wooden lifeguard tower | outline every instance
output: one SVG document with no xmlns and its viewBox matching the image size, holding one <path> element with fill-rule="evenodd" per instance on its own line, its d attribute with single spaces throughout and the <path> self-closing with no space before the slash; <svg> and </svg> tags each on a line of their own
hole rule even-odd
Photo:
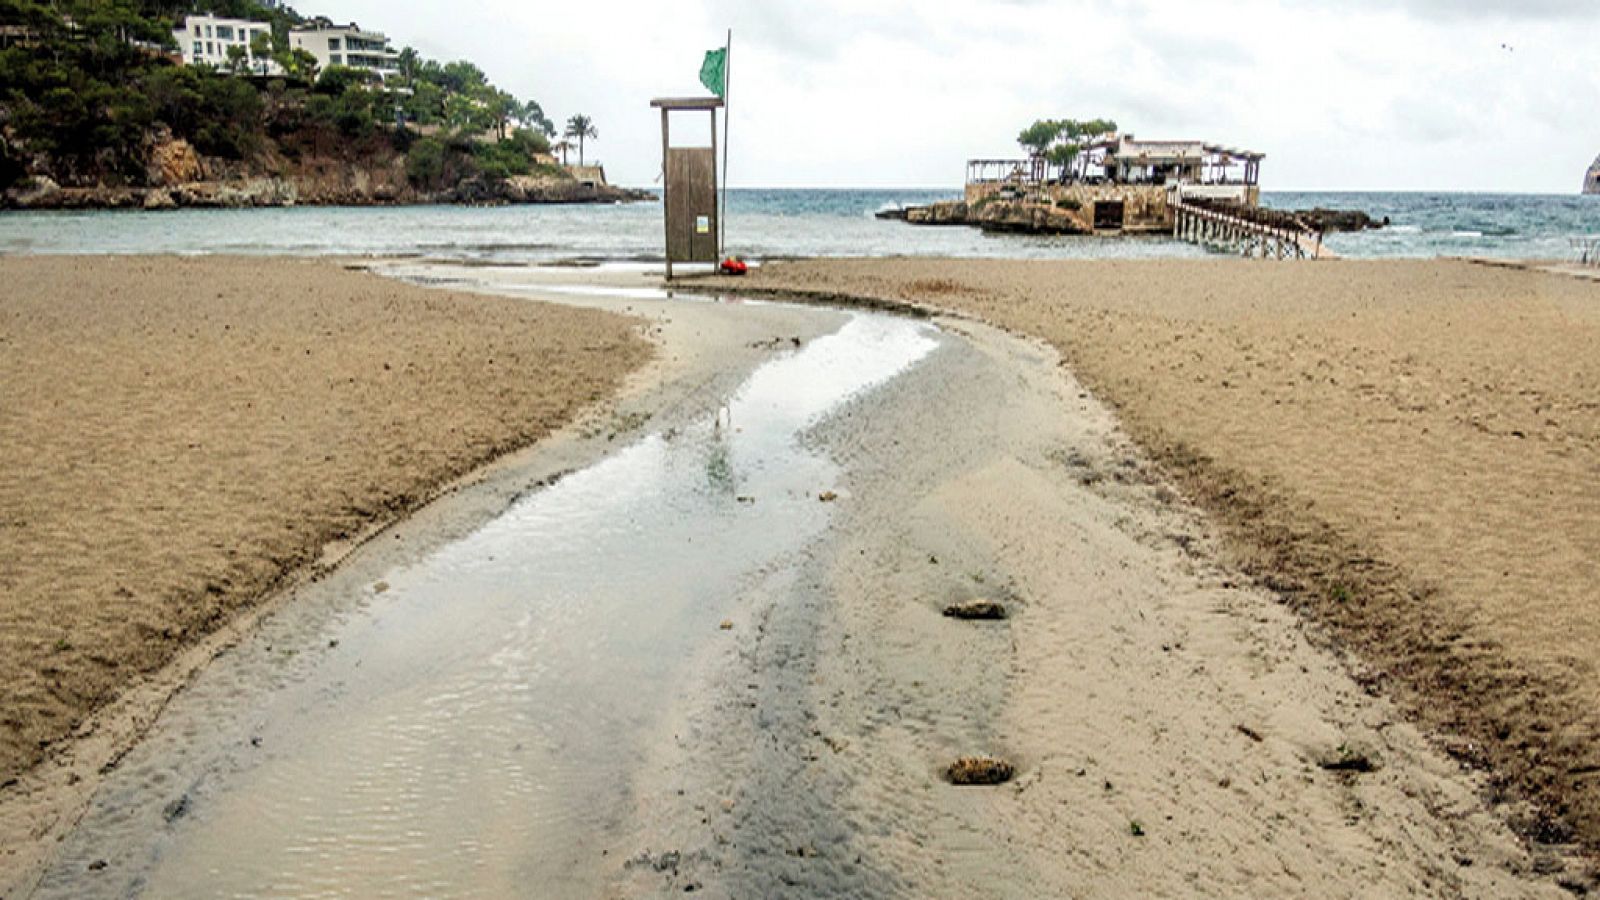
<svg viewBox="0 0 1600 900">
<path fill-rule="evenodd" d="M 718 263 L 722 249 L 718 214 L 717 121 L 716 111 L 725 105 L 721 98 L 713 96 L 688 98 L 656 98 L 650 104 L 661 111 L 663 157 L 663 195 L 665 238 L 666 278 L 672 279 L 674 263 Z M 672 146 L 670 136 L 670 117 L 672 112 L 706 112 L 710 121 L 710 146 Z"/>
</svg>

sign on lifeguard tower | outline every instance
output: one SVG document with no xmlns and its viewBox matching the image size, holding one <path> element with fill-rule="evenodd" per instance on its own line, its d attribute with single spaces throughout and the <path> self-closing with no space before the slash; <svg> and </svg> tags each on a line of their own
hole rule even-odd
<svg viewBox="0 0 1600 900">
<path fill-rule="evenodd" d="M 718 202 L 717 129 L 716 111 L 723 107 L 723 99 L 716 97 L 699 98 L 658 98 L 650 103 L 661 110 L 663 153 L 663 194 L 666 252 L 666 277 L 673 278 L 673 263 L 717 263 L 720 257 Z M 670 123 L 672 112 L 706 112 L 710 122 L 710 146 L 672 146 Z"/>
</svg>

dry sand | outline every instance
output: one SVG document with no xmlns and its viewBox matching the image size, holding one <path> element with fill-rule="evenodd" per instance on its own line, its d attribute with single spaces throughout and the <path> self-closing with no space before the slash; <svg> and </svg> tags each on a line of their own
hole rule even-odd
<svg viewBox="0 0 1600 900">
<path fill-rule="evenodd" d="M 94 710 L 163 666 L 178 652 L 316 560 L 329 542 L 352 539 L 422 503 L 450 480 L 513 448 L 532 443 L 612 391 L 652 353 L 631 320 L 604 312 L 409 287 L 323 261 L 142 258 L 0 258 L 0 387 L 0 784 L 37 761 Z"/>
<path fill-rule="evenodd" d="M 1557 275 L 1442 261 L 1274 265 L 1243 262 L 800 261 L 766 266 L 745 286 L 855 296 L 953 310 L 1048 340 L 1090 388 L 1117 408 L 1128 430 L 1222 526 L 1233 558 L 1290 604 L 1324 622 L 1358 655 L 1357 671 L 1370 686 L 1392 692 L 1462 759 L 1489 767 L 1497 791 L 1534 797 L 1542 811 L 1516 823 L 1542 842 L 1576 840 L 1600 849 L 1600 426 L 1600 285 Z"/>
<path fill-rule="evenodd" d="M 1369 696 L 1335 656 L 1306 639 L 1297 617 L 1218 560 L 1210 520 L 1185 505 L 1108 410 L 1082 389 L 1052 349 L 959 319 L 942 323 L 956 335 L 922 365 L 819 425 L 808 436 L 842 467 L 827 535 L 783 564 L 752 572 L 727 629 L 707 627 L 707 648 L 651 730 L 659 734 L 628 788 L 639 807 L 616 834 L 594 835 L 591 865 L 622 896 L 700 888 L 709 896 L 862 895 L 1553 896 L 1570 860 L 1546 847 L 1523 848 L 1480 798 L 1485 782 L 1441 755 L 1382 698 Z M 560 299 L 646 316 L 664 351 L 629 381 L 660 383 L 613 411 L 621 432 L 667 427 L 717 407 L 742 372 L 796 334 L 804 342 L 838 324 L 836 313 L 758 305 L 640 302 L 569 296 Z M 606 436 L 574 426 L 463 490 L 357 550 L 327 578 L 296 589 L 276 619 L 317 618 L 318 595 L 381 578 L 387 567 L 480 521 L 552 474 L 602 455 Z M 159 774 L 203 738 L 170 715 L 113 773 L 162 798 L 192 781 Z M 995 753 L 1017 764 L 1017 779 L 999 788 L 953 788 L 938 774 L 953 758 Z M 950 263 L 948 279 L 904 291 L 880 284 L 885 301 L 962 299 L 957 277 L 983 278 L 983 270 Z M 961 622 L 940 615 L 948 602 L 999 598 L 1013 614 L 1003 622 Z M 38 831 L 17 867 L 38 863 L 69 824 Z M 473 272 L 474 286 L 523 293 L 518 273 Z M 421 266 L 390 270 L 436 284 L 465 286 L 467 277 Z M 160 844 L 163 826 L 145 830 L 113 805 L 114 824 Z M 1219 477 L 1207 466 L 1174 469 L 1188 488 Z M 1288 553 L 1262 564 L 1291 566 L 1281 578 L 1314 578 Z M 1222 503 L 1224 538 L 1253 547 Z M 67 885 L 106 887 L 77 863 Z M 1363 757 L 1376 771 L 1339 770 Z M 791 271 L 824 279 L 809 263 Z M 752 285 L 779 283 L 772 269 Z"/>
</svg>

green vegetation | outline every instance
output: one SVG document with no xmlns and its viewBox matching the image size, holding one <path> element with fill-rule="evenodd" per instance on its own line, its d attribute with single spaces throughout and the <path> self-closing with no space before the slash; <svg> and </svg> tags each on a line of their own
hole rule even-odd
<svg viewBox="0 0 1600 900">
<path fill-rule="evenodd" d="M 1118 127 L 1115 121 L 1104 119 L 1077 120 L 1069 119 L 1054 120 L 1038 120 L 1018 134 L 1018 142 L 1034 156 L 1043 157 L 1054 165 L 1070 168 L 1078 159 L 1086 148 L 1095 141 L 1116 133 Z"/>
<path fill-rule="evenodd" d="M 264 167 L 308 155 L 377 158 L 405 153 L 407 176 L 420 188 L 440 190 L 477 175 L 497 180 L 538 170 L 534 155 L 547 153 L 556 129 L 537 102 L 521 100 L 494 86 L 477 66 L 465 61 L 439 63 L 407 48 L 400 54 L 398 71 L 385 82 L 369 71 L 337 66 L 319 72 L 311 54 L 289 48 L 289 30 L 306 22 L 298 13 L 248 0 L 211 0 L 199 4 L 174 0 L 0 0 L 0 26 L 7 26 L 7 40 L 0 48 L 0 190 L 29 174 L 47 175 L 63 185 L 142 185 L 148 182 L 152 148 L 167 136 L 188 141 L 202 155 Z M 270 23 L 270 33 L 256 36 L 249 51 L 230 47 L 227 64 L 219 68 L 178 65 L 173 29 L 195 11 Z M 274 59 L 284 74 L 268 78 L 250 73 L 250 57 Z"/>
</svg>

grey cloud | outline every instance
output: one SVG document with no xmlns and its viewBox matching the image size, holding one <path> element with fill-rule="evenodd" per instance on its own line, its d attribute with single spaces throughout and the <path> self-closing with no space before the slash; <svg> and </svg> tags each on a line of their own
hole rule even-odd
<svg viewBox="0 0 1600 900">
<path fill-rule="evenodd" d="M 1331 2 L 1305 0 L 1290 5 L 1333 10 L 1347 10 L 1353 7 L 1381 10 L 1400 10 L 1423 19 L 1477 20 L 1486 19 L 1510 20 L 1527 19 L 1551 20 L 1600 19 L 1600 7 L 1592 0 L 1338 0 Z"/>
</svg>

